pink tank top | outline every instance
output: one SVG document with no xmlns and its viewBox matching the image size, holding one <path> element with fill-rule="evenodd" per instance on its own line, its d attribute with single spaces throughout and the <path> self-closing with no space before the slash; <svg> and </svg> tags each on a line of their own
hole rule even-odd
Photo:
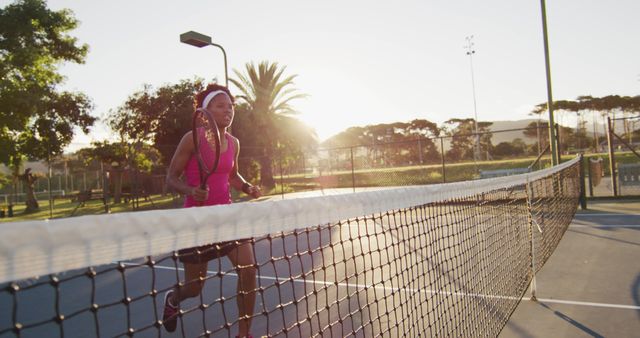
<svg viewBox="0 0 640 338">
<path fill-rule="evenodd" d="M 187 196 L 184 203 L 184 207 L 190 207 L 204 205 L 209 205 L 230 204 L 231 202 L 229 179 L 229 175 L 234 165 L 235 157 L 235 148 L 233 140 L 229 134 L 225 133 L 225 137 L 227 141 L 227 149 L 221 154 L 218 166 L 214 173 L 210 175 L 207 181 L 209 189 L 208 199 L 202 203 L 194 200 L 192 196 Z M 200 179 L 197 159 L 193 154 L 187 164 L 184 173 L 188 185 L 193 186 L 200 186 Z M 214 162 L 215 150 L 213 150 L 205 138 L 204 133 L 199 133 L 201 147 L 202 157 L 206 164 L 211 168 Z"/>
</svg>

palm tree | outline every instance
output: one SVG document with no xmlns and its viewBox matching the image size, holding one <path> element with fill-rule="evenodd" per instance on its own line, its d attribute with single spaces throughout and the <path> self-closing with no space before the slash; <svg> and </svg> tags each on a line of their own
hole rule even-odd
<svg viewBox="0 0 640 338">
<path fill-rule="evenodd" d="M 247 112 L 256 129 L 253 133 L 255 143 L 251 146 L 259 146 L 263 153 L 260 157 L 260 166 L 262 185 L 269 189 L 275 187 L 275 182 L 273 178 L 272 161 L 274 153 L 278 146 L 278 139 L 285 134 L 286 125 L 283 121 L 297 114 L 297 113 L 289 103 L 295 99 L 304 98 L 305 94 L 298 93 L 294 85 L 294 80 L 297 75 L 284 76 L 285 66 L 279 66 L 277 62 L 262 61 L 257 66 L 252 62 L 245 65 L 246 75 L 235 69 L 234 70 L 237 79 L 229 79 L 243 94 L 237 97 L 247 103 Z"/>
</svg>

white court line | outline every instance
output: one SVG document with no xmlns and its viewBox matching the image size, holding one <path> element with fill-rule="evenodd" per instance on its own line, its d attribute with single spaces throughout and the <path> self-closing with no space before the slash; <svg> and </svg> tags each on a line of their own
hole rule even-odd
<svg viewBox="0 0 640 338">
<path fill-rule="evenodd" d="M 605 217 L 603 216 L 616 217 L 635 216 L 640 216 L 640 214 L 635 213 L 633 214 L 626 214 L 628 213 L 623 214 L 603 213 L 576 213 L 575 215 L 576 217 L 581 216 L 592 216 Z"/>
<path fill-rule="evenodd" d="M 615 304 L 601 303 L 586 302 L 574 301 L 563 300 L 553 299 L 546 299 L 538 298 L 538 301 L 544 303 L 554 303 L 574 305 L 585 306 L 597 307 L 616 308 L 623 309 L 640 310 L 640 306 Z"/>
<path fill-rule="evenodd" d="M 575 224 L 573 223 L 568 227 L 573 228 L 590 228 L 594 229 L 601 228 L 640 228 L 640 224 L 626 225 L 620 225 L 616 224 L 614 225 L 610 224 L 606 225 L 592 224 Z"/>
<path fill-rule="evenodd" d="M 258 278 L 267 280 L 280 281 L 278 282 L 290 281 L 294 283 L 304 283 L 321 285 L 325 286 L 330 285 L 351 288 L 355 287 L 361 289 L 365 289 L 369 288 L 393 291 L 394 292 L 400 291 L 412 293 L 420 293 L 446 295 L 462 296 L 489 299 L 521 300 L 517 297 L 496 295 L 472 294 L 459 292 L 455 292 L 428 290 L 421 290 L 409 288 L 401 288 L 385 286 L 368 286 L 360 284 L 355 284 L 341 283 L 322 281 L 309 281 L 300 279 L 286 278 L 278 278 L 270 276 L 264 276 L 260 275 Z M 587 302 L 538 298 L 538 302 L 545 303 L 553 303 L 573 305 L 583 306 L 613 308 L 622 309 L 640 310 L 640 306 L 632 305 Z M 160 269 L 175 270 L 176 268 L 156 265 L 155 268 Z M 148 266 L 132 263 L 122 263 L 126 265 L 137 266 Z M 207 271 L 208 274 L 213 275 L 219 274 L 217 271 Z M 236 273 L 226 273 L 223 275 L 237 277 Z M 532 301 L 523 297 L 523 300 Z M 183 271 L 183 267 L 177 269 Z"/>
</svg>

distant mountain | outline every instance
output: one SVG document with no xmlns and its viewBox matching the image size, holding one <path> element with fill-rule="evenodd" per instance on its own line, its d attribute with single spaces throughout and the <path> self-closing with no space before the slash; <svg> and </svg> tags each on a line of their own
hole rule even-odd
<svg viewBox="0 0 640 338">
<path fill-rule="evenodd" d="M 45 174 L 48 172 L 48 165 L 43 161 L 29 161 L 22 164 L 20 172 L 22 174 L 26 168 L 31 168 L 32 173 Z M 3 164 L 0 164 L 0 174 L 11 175 L 11 169 Z"/>
<path fill-rule="evenodd" d="M 517 131 L 497 132 L 502 130 L 521 129 L 528 127 L 529 123 L 539 121 L 536 119 L 522 119 L 524 120 L 508 121 L 493 121 L 493 124 L 489 128 L 494 134 L 492 138 L 492 144 L 496 145 L 502 142 L 510 142 L 517 138 L 521 138 L 526 144 L 532 144 L 536 142 L 536 138 L 529 138 L 525 136 L 522 131 Z M 606 128 L 601 122 L 596 122 L 596 133 L 599 138 L 604 138 L 606 141 Z M 618 135 L 621 135 L 625 133 L 623 123 L 619 122 L 615 124 L 615 130 Z M 589 122 L 585 126 L 588 137 L 593 137 L 593 123 Z M 576 127 L 575 125 L 571 125 L 563 124 L 563 125 L 572 129 L 575 131 Z M 544 137 L 548 137 L 545 130 Z M 541 120 L 545 122 L 547 120 Z"/>
<path fill-rule="evenodd" d="M 492 139 L 492 144 L 496 145 L 502 142 L 511 142 L 518 137 L 528 144 L 532 144 L 536 142 L 536 139 L 527 137 L 523 134 L 523 130 L 519 130 L 499 132 L 498 131 L 518 129 L 523 129 L 527 127 L 531 122 L 536 122 L 538 119 L 523 119 L 525 120 L 507 121 L 491 121 L 494 123 L 489 127 L 490 131 L 494 132 Z"/>
</svg>

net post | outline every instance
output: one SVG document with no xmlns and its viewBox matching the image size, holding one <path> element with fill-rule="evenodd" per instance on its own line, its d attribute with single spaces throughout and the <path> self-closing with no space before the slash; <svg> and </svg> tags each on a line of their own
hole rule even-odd
<svg viewBox="0 0 640 338">
<path fill-rule="evenodd" d="M 350 152 L 351 168 L 352 184 L 353 192 L 355 193 L 356 184 L 355 183 L 355 177 L 354 166 L 353 147 L 350 147 Z"/>
<path fill-rule="evenodd" d="M 528 178 L 526 184 L 526 193 L 529 228 L 528 226 L 530 245 L 530 263 L 531 275 L 532 277 L 530 286 L 531 290 L 531 295 L 530 300 L 537 301 L 536 293 L 537 289 L 536 282 L 535 259 L 535 250 L 533 220 L 533 188 Z"/>
<path fill-rule="evenodd" d="M 585 176 L 585 166 L 584 164 L 585 158 L 581 152 L 579 155 L 579 160 L 580 182 L 580 205 L 582 210 L 586 210 L 587 208 L 586 190 L 585 181 L 586 177 Z"/>
</svg>

